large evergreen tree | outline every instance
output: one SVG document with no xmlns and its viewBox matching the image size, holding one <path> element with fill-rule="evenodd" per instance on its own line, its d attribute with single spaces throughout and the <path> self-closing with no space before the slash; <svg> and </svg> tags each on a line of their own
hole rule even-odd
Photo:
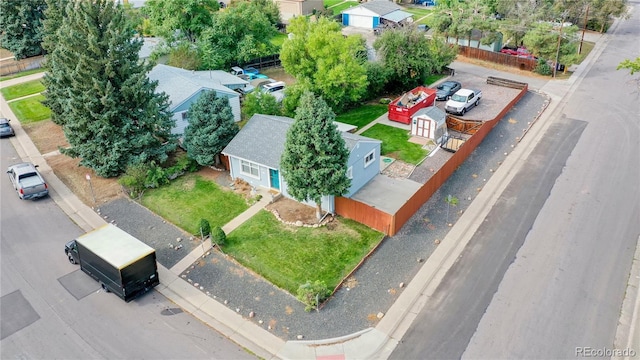
<svg viewBox="0 0 640 360">
<path fill-rule="evenodd" d="M 184 145 L 187 151 L 188 156 L 196 161 L 201 165 L 211 165 L 218 162 L 218 156 L 224 148 L 233 138 L 238 133 L 239 129 L 234 120 L 233 114 L 227 98 L 221 97 L 217 97 L 215 91 L 206 91 L 199 98 L 189 109 L 188 114 L 189 125 L 185 128 L 184 137 Z"/>
<path fill-rule="evenodd" d="M 339 130 L 334 123 L 335 115 L 323 99 L 310 92 L 305 92 L 300 99 L 300 105 L 296 112 L 295 121 L 288 131 L 284 150 L 280 164 L 283 176 L 287 183 L 287 190 L 298 201 L 312 201 L 316 203 L 318 219 L 321 217 L 321 201 L 323 196 L 329 195 L 340 196 L 347 192 L 350 186 L 350 180 L 346 175 L 349 152 Z"/>
<path fill-rule="evenodd" d="M 47 84 L 52 84 L 57 92 L 51 100 L 54 116 L 62 122 L 64 134 L 71 146 L 61 150 L 67 155 L 81 159 L 81 165 L 91 168 L 99 175 L 106 177 L 117 176 L 129 166 L 152 161 L 164 162 L 176 145 L 170 130 L 174 124 L 168 105 L 168 96 L 155 94 L 157 83 L 150 81 L 147 76 L 151 66 L 139 60 L 138 54 L 143 41 L 134 38 L 131 24 L 127 19 L 122 7 L 111 0 L 93 0 L 89 1 L 71 1 L 65 11 L 61 13 L 61 25 L 51 40 L 56 40 L 51 58 L 54 64 L 50 64 L 52 71 L 47 74 Z"/>
<path fill-rule="evenodd" d="M 17 59 L 39 55 L 43 53 L 43 49 L 41 45 L 42 37 L 42 22 L 46 5 L 45 0 L 0 0 L 0 42 L 3 48 L 7 49 L 12 52 Z"/>
</svg>

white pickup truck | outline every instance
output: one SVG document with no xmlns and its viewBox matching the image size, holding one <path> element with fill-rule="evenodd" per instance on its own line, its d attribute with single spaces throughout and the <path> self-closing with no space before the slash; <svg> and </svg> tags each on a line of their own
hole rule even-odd
<svg viewBox="0 0 640 360">
<path fill-rule="evenodd" d="M 469 110 L 473 107 L 478 105 L 482 96 L 482 92 L 480 90 L 460 89 L 446 102 L 445 107 L 445 112 L 461 115 L 463 115 Z"/>
</svg>

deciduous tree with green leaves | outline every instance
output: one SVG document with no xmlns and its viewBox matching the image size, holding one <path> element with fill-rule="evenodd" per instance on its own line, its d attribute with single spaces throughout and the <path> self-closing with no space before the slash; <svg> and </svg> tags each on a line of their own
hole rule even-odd
<svg viewBox="0 0 640 360">
<path fill-rule="evenodd" d="M 312 201 L 316 203 L 316 213 L 319 220 L 322 212 L 321 204 L 322 197 L 328 195 L 340 196 L 346 193 L 350 187 L 351 181 L 346 175 L 349 153 L 340 132 L 334 123 L 335 114 L 322 98 L 317 96 L 311 92 L 305 92 L 300 99 L 300 104 L 296 112 L 295 120 L 287 132 L 286 142 L 280 165 L 289 192 L 297 201 Z"/>
<path fill-rule="evenodd" d="M 277 31 L 270 18 L 253 2 L 245 1 L 240 1 L 236 4 L 213 15 L 212 25 L 203 32 L 198 44 L 202 58 L 203 67 L 209 69 L 227 69 L 235 63 L 243 63 L 261 56 L 272 55 L 275 51 L 275 47 L 270 41 Z"/>
<path fill-rule="evenodd" d="M 44 17 L 44 12 L 47 6 L 45 0 L 2 0 L 0 3 L 0 42 L 4 48 L 12 52 L 14 56 L 18 59 L 39 55 L 43 53 L 43 49 L 41 44 L 43 35 L 43 28 L 42 24 Z"/>
<path fill-rule="evenodd" d="M 305 17 L 296 17 L 291 20 L 287 28 L 292 37 L 283 43 L 280 56 L 285 71 L 295 77 L 299 81 L 308 85 L 306 89 L 322 96 L 334 111 L 339 111 L 361 100 L 365 94 L 368 84 L 364 65 L 367 60 L 364 40 L 359 36 L 344 36 L 341 32 L 341 24 L 323 17 L 314 22 Z"/>
<path fill-rule="evenodd" d="M 556 55 L 559 55 L 559 63 L 570 65 L 576 62 L 578 58 L 577 50 L 578 42 L 577 35 L 578 29 L 575 25 L 569 26 L 564 26 L 561 34 L 559 26 L 554 27 L 553 23 L 545 22 L 541 22 L 535 24 L 529 32 L 523 38 L 524 45 L 533 52 L 533 54 L 542 59 L 555 61 Z M 558 54 L 558 42 L 560 39 L 560 45 Z"/>
<path fill-rule="evenodd" d="M 189 125 L 185 128 L 184 135 L 184 145 L 187 151 L 188 156 L 196 161 L 201 165 L 211 165 L 219 163 L 218 155 L 233 138 L 238 133 L 239 129 L 237 125 L 234 121 L 234 117 L 227 98 L 223 97 L 218 97 L 214 91 L 205 91 L 189 109 L 188 114 Z"/>
<path fill-rule="evenodd" d="M 243 119 L 250 119 L 254 114 L 277 115 L 281 115 L 281 106 L 273 95 L 264 91 L 253 91 L 245 96 L 242 106 L 242 113 Z"/>
<path fill-rule="evenodd" d="M 59 105 L 52 109 L 58 119 L 63 119 L 63 131 L 71 147 L 61 150 L 64 154 L 81 159 L 80 164 L 93 169 L 99 175 L 105 177 L 117 176 L 125 170 L 127 166 L 155 161 L 159 163 L 165 162 L 169 154 L 177 145 L 170 131 L 174 124 L 166 95 L 155 94 L 157 83 L 150 81 L 147 75 L 151 66 L 139 61 L 138 53 L 142 45 L 142 40 L 132 38 L 133 30 L 121 6 L 111 0 L 71 1 L 62 15 L 62 24 L 50 40 L 57 40 L 49 60 L 54 62 L 53 66 L 56 70 L 48 73 L 48 84 L 54 84 L 58 92 L 55 103 Z"/>
<path fill-rule="evenodd" d="M 204 30 L 212 26 L 212 15 L 217 12 L 219 8 L 219 2 L 216 0 L 147 0 L 142 10 L 148 17 L 151 28 L 151 32 L 166 39 L 167 41 L 180 40 L 184 39 L 190 42 L 195 42 Z"/>
</svg>

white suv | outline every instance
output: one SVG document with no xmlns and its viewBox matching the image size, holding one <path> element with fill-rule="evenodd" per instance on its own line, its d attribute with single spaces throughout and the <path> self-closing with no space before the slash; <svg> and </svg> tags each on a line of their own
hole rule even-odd
<svg viewBox="0 0 640 360">
<path fill-rule="evenodd" d="M 276 81 L 276 82 L 269 83 L 262 85 L 262 88 L 266 91 L 271 93 L 277 91 L 284 90 L 284 89 L 286 85 L 284 82 L 280 81 Z"/>
</svg>

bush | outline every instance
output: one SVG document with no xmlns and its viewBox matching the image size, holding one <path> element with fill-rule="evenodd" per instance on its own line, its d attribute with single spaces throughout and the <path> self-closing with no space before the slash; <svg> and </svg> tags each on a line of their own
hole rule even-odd
<svg viewBox="0 0 640 360">
<path fill-rule="evenodd" d="M 552 74 L 552 68 L 548 65 L 546 61 L 542 60 L 539 60 L 535 68 L 534 67 L 534 72 L 539 73 L 537 74 L 548 76 Z"/>
<path fill-rule="evenodd" d="M 140 164 L 134 165 L 128 167 L 125 172 L 118 181 L 120 185 L 124 187 L 130 197 L 135 198 L 141 196 L 145 188 L 147 173 L 149 169 L 146 164 Z"/>
<path fill-rule="evenodd" d="M 224 230 L 219 227 L 215 227 L 213 231 L 211 238 L 212 244 L 214 246 L 219 245 L 217 246 L 224 244 L 226 241 L 226 235 L 224 231 Z"/>
<path fill-rule="evenodd" d="M 299 286 L 296 298 L 305 304 L 305 311 L 310 311 L 313 309 L 318 309 L 319 304 L 327 298 L 331 293 L 327 287 L 324 281 L 315 280 L 312 284 L 309 280 L 306 283 Z"/>
<path fill-rule="evenodd" d="M 201 234 L 202 237 L 205 237 L 211 234 L 211 227 L 209 221 L 205 219 L 201 219 L 200 222 L 199 227 Z"/>
</svg>

